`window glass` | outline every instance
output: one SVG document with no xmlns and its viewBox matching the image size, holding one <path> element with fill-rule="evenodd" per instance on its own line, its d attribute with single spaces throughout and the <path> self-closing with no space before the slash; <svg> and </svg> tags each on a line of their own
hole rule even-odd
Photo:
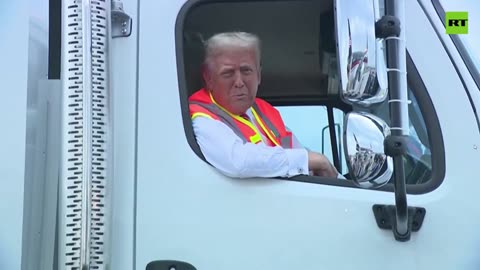
<svg viewBox="0 0 480 270">
<path fill-rule="evenodd" d="M 413 144 L 404 159 L 405 163 L 405 172 L 407 184 L 421 184 L 430 180 L 432 172 L 432 160 L 429 142 L 425 122 L 420 110 L 418 102 L 409 87 L 408 97 L 411 102 L 409 105 L 409 134 L 413 140 Z M 388 101 L 387 100 L 371 111 L 370 112 L 380 117 L 391 127 L 390 118 L 390 110 Z"/>
<path fill-rule="evenodd" d="M 328 157 L 333 162 L 332 143 L 330 139 L 328 116 L 326 106 L 276 106 L 283 118 L 285 123 L 292 131 L 303 146 L 310 150 L 322 153 Z M 432 173 L 432 165 L 431 154 L 425 122 L 420 110 L 418 103 L 410 88 L 407 96 L 411 102 L 409 106 L 409 129 L 410 135 L 413 139 L 413 144 L 409 151 L 404 159 L 405 165 L 406 180 L 408 184 L 423 184 L 430 180 Z M 340 170 L 342 174 L 348 174 L 348 169 L 345 157 L 342 138 L 344 113 L 338 109 L 334 109 L 335 132 L 337 140 L 337 145 L 339 157 L 341 164 Z M 391 127 L 388 101 L 386 101 L 376 107 L 368 111 L 382 118 Z"/>
<path fill-rule="evenodd" d="M 330 134 L 327 107 L 325 106 L 277 106 L 277 108 L 281 114 L 286 126 L 291 130 L 302 145 L 309 150 L 324 154 L 333 164 L 334 159 Z M 339 170 L 342 174 L 346 174 L 348 170 L 345 159 L 342 137 L 344 113 L 340 109 L 333 108 L 335 132 L 339 159 L 341 161 Z"/>
<path fill-rule="evenodd" d="M 317 152 L 322 152 L 322 128 L 328 125 L 328 120 L 327 111 L 325 106 L 277 106 L 277 108 L 281 114 L 285 124 L 294 134 L 302 145 L 309 150 Z M 330 139 L 328 136 L 328 143 L 330 143 Z M 330 154 L 329 158 L 331 158 L 331 149 Z"/>
</svg>

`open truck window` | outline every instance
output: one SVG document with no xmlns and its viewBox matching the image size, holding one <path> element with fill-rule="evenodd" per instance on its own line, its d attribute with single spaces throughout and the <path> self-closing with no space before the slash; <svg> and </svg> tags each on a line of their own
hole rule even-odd
<svg viewBox="0 0 480 270">
<path fill-rule="evenodd" d="M 262 77 L 257 96 L 267 101 L 279 110 L 287 126 L 293 131 L 304 147 L 325 154 L 341 174 L 349 178 L 348 168 L 343 143 L 343 116 L 350 111 L 366 111 L 374 114 L 387 121 L 389 117 L 388 100 L 370 108 L 356 108 L 342 101 L 339 92 L 339 81 L 336 52 L 336 45 L 333 0 L 321 1 L 199 1 L 191 0 L 185 5 L 177 19 L 176 37 L 178 74 L 184 127 L 188 141 L 194 152 L 201 158 L 205 160 L 195 139 L 188 108 L 188 96 L 203 87 L 201 75 L 201 65 L 204 57 L 203 42 L 216 33 L 234 31 L 242 31 L 256 34 L 261 39 L 261 65 Z M 424 85 L 409 81 L 410 88 L 415 87 L 415 91 L 409 90 L 409 96 L 412 101 L 409 112 L 411 117 L 410 125 L 411 134 L 419 149 L 405 158 L 405 167 L 409 193 L 423 193 L 432 190 L 440 184 L 443 173 L 433 174 L 435 167 L 431 147 L 431 134 L 440 134 L 434 130 L 440 127 Z M 351 181 L 339 179 L 326 179 L 318 177 L 301 175 L 286 180 L 307 182 L 350 187 L 356 187 Z M 393 176 L 390 183 L 379 190 L 393 191 Z M 407 62 L 410 72 L 416 71 L 410 57 Z M 418 91 L 423 92 L 421 101 L 416 99 L 415 95 Z M 428 113 L 430 121 L 425 121 L 423 113 Z M 443 156 L 443 151 L 438 151 L 438 156 Z"/>
</svg>

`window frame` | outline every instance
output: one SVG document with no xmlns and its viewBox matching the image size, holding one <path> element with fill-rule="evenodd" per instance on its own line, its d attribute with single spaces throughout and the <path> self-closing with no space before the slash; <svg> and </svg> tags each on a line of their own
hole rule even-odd
<svg viewBox="0 0 480 270">
<path fill-rule="evenodd" d="M 434 190 L 441 185 L 445 176 L 445 153 L 442 133 L 439 121 L 432 101 L 407 49 L 407 80 L 413 94 L 416 98 L 426 125 L 429 144 L 436 146 L 431 148 L 432 162 L 432 179 L 425 183 L 405 186 L 408 194 L 422 194 L 430 192 Z M 179 90 L 180 104 L 183 124 L 187 141 L 189 145 L 196 155 L 209 165 L 212 166 L 205 158 L 195 138 L 189 111 L 188 100 L 189 95 L 186 78 L 184 53 L 184 46 L 183 37 L 185 20 L 191 10 L 201 4 L 209 3 L 230 2 L 223 0 L 189 0 L 183 6 L 177 16 L 175 27 L 175 31 L 177 70 L 177 74 Z M 319 105 L 340 109 L 346 113 L 352 110 L 351 106 L 342 102 L 340 99 L 336 100 L 331 99 L 317 100 L 286 100 L 285 98 L 265 99 L 274 106 Z M 278 177 L 272 178 L 282 180 L 344 187 L 355 188 L 360 188 L 351 181 L 339 179 L 327 178 L 305 175 L 299 175 L 291 178 Z M 374 189 L 379 191 L 394 192 L 394 187 L 392 182 L 380 188 Z M 239 0 L 233 2 L 260 2 L 265 0 Z"/>
</svg>

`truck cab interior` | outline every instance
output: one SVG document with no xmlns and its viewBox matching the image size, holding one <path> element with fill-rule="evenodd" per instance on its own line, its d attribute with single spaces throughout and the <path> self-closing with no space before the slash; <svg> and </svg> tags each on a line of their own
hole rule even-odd
<svg viewBox="0 0 480 270">
<path fill-rule="evenodd" d="M 259 88 L 258 96 L 265 99 L 274 105 L 295 101 L 299 103 L 323 103 L 328 100 L 333 101 L 338 97 L 337 92 L 328 92 L 329 84 L 328 70 L 336 67 L 324 67 L 323 60 L 327 61 L 325 55 L 335 56 L 333 13 L 333 1 L 266 1 L 248 2 L 220 2 L 201 4 L 193 8 L 185 18 L 183 31 L 186 80 L 189 94 L 201 88 L 200 65 L 203 59 L 203 41 L 217 33 L 231 31 L 251 32 L 259 36 L 261 43 L 262 57 L 261 61 L 262 75 L 262 82 Z"/>
</svg>

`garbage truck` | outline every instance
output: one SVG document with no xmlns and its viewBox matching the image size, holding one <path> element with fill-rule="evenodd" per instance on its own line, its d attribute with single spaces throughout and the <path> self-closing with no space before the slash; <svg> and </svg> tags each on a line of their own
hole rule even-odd
<svg viewBox="0 0 480 270">
<path fill-rule="evenodd" d="M 480 152 L 480 7 L 475 0 L 298 0 L 164 0 L 160 1 L 116 0 L 20 0 L 0 2 L 0 86 L 1 92 L 0 121 L 2 128 L 0 139 L 0 270 L 92 269 L 207 270 L 274 269 L 480 269 L 480 209 L 478 203 Z M 207 162 L 196 141 L 189 112 L 188 97 L 202 87 L 201 69 L 205 40 L 218 32 L 242 31 L 256 34 L 261 40 L 262 79 L 257 95 L 273 105 L 305 148 L 325 154 L 343 177 L 334 178 L 306 175 L 287 177 L 238 179 L 227 177 Z"/>
</svg>

